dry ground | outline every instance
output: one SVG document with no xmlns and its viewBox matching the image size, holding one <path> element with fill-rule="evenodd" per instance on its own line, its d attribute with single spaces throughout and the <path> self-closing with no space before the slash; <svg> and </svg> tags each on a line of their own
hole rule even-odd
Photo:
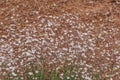
<svg viewBox="0 0 120 80">
<path fill-rule="evenodd" d="M 86 80 L 92 80 L 92 75 L 96 73 L 101 73 L 101 80 L 106 77 L 108 77 L 108 80 L 120 80 L 120 0 L 0 0 L 0 77 L 1 79 L 9 73 L 16 75 L 15 71 L 16 72 L 22 75 L 25 67 L 29 68 L 29 62 L 35 62 L 33 63 L 41 66 L 41 60 L 45 60 L 45 67 L 48 71 L 54 68 L 60 69 L 64 65 L 68 65 L 81 66 L 81 68 L 76 68 L 74 69 L 76 73 L 81 73 L 82 77 Z"/>
</svg>

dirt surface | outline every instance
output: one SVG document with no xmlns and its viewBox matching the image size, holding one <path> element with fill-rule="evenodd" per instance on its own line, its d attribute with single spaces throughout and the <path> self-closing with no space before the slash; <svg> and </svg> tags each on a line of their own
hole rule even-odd
<svg viewBox="0 0 120 80">
<path fill-rule="evenodd" d="M 45 59 L 45 68 L 49 70 L 53 68 L 58 68 L 63 65 L 75 64 L 73 65 L 82 67 L 79 69 L 77 68 L 75 69 L 76 73 L 83 75 L 82 77 L 86 80 L 93 80 L 92 77 L 93 74 L 100 73 L 102 74 L 100 80 L 102 80 L 107 77 L 107 80 L 120 80 L 120 0 L 0 0 L 0 76 L 1 80 L 2 80 L 4 75 L 5 77 L 9 73 L 17 74 L 15 72 L 19 73 L 22 77 L 25 67 L 29 67 L 29 62 L 34 61 L 34 64 L 40 65 L 41 64 L 40 60 Z M 75 61 L 73 64 L 71 61 Z"/>
</svg>

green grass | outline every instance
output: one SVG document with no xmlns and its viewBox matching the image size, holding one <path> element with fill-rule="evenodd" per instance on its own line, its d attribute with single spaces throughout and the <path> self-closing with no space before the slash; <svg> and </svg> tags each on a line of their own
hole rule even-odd
<svg viewBox="0 0 120 80">
<path fill-rule="evenodd" d="M 55 69 L 54 69 L 49 72 L 48 73 L 43 66 L 41 70 L 38 70 L 38 73 L 36 74 L 33 75 L 35 76 L 31 75 L 33 76 L 30 75 L 25 75 L 27 76 L 26 80 L 71 80 L 75 80 L 75 76 L 74 78 L 75 74 L 71 71 L 74 71 L 71 69 L 73 69 L 72 65 L 71 67 L 67 67 L 66 69 L 65 66 L 62 70 L 63 74 L 64 74 L 62 79 L 60 77 L 59 72 Z M 26 74 L 28 74 L 29 71 L 26 71 Z M 47 73 L 46 75 L 46 71 Z M 71 76 L 72 75 L 74 76 Z M 68 78 L 69 76 L 69 79 Z M 35 79 L 35 78 L 36 78 L 37 79 Z"/>
<path fill-rule="evenodd" d="M 68 76 L 63 76 L 63 79 L 60 78 L 58 73 L 54 70 L 50 72 L 49 71 L 49 75 L 46 75 L 44 71 L 43 73 L 43 70 L 39 70 L 37 74 L 32 75 L 28 75 L 28 74 L 27 72 L 25 76 L 27 77 L 23 80 L 76 80 L 75 79 L 75 77 L 69 77 L 69 79 L 66 77 Z M 9 75 L 8 78 L 4 79 L 7 80 L 15 80 L 15 78 L 13 76 L 12 79 Z M 19 76 L 18 80 L 22 80 Z M 69 75 L 70 75 L 70 74 L 69 73 Z"/>
<path fill-rule="evenodd" d="M 24 74 L 24 79 L 21 79 L 20 76 L 15 76 L 19 78 L 18 79 L 14 79 L 16 78 L 14 77 L 11 78 L 12 75 L 10 73 L 7 78 L 1 80 L 86 80 L 84 79 L 79 75 L 80 76 L 76 77 L 80 79 L 76 79 L 75 74 L 73 71 L 73 67 L 66 67 L 68 68 L 64 67 L 62 70 L 63 76 L 61 79 L 60 76 L 58 72 L 57 73 L 56 69 L 51 70 L 50 72 L 46 74 L 46 70 L 44 68 L 40 70 L 39 69 L 37 73 L 34 73 L 36 71 L 31 72 L 33 73 L 35 74 L 31 75 L 27 74 L 33 70 L 28 70 L 27 68 Z M 92 79 L 95 80 L 108 80 L 106 78 L 102 78 L 100 77 L 102 73 L 96 73 L 98 74 L 94 74 Z"/>
<path fill-rule="evenodd" d="M 35 73 L 35 71 L 27 69 L 25 70 L 24 75 L 24 80 L 71 80 L 75 80 L 75 77 L 74 76 L 75 76 L 73 72 L 72 73 L 72 69 L 68 68 L 63 68 L 63 74 L 64 74 L 62 79 L 60 77 L 59 72 L 55 69 L 52 70 L 46 74 L 47 71 L 43 68 L 37 71 L 39 72 Z M 10 73 L 7 78 L 3 80 L 16 80 L 15 78 L 16 77 L 13 77 L 11 78 L 12 75 Z M 17 75 L 18 79 L 17 80 L 21 80 L 22 80 L 19 75 L 18 77 Z M 32 72 L 33 74 L 34 75 L 29 75 L 29 72 Z M 74 75 L 72 76 L 69 75 Z M 67 78 L 69 77 L 69 79 Z"/>
<path fill-rule="evenodd" d="M 76 74 L 79 74 L 78 75 L 77 77 L 75 72 L 74 69 L 76 69 L 76 70 L 80 68 L 80 66 L 78 66 L 78 67 L 72 64 L 70 65 L 65 65 L 58 70 L 56 68 L 52 69 L 49 71 L 45 68 L 45 65 L 43 61 L 41 68 L 39 65 L 39 67 L 33 63 L 30 63 L 30 68 L 25 68 L 24 71 L 23 76 L 19 75 L 20 74 L 16 72 L 17 76 L 14 76 L 10 73 L 2 79 L 0 80 L 85 80 L 83 77 L 82 79 L 81 72 Z M 87 72 L 91 73 L 92 76 L 92 80 L 106 80 L 108 79 L 104 77 L 103 79 L 102 74 L 103 72 L 101 71 L 97 73 L 93 73 L 92 69 L 91 69 Z M 63 74 L 62 77 L 61 79 L 61 75 L 59 74 Z M 31 71 L 32 75 L 28 73 L 30 73 Z M 23 77 L 23 79 L 20 78 Z M 37 74 L 36 72 L 37 69 Z M 80 79 L 75 79 L 78 78 Z"/>
</svg>

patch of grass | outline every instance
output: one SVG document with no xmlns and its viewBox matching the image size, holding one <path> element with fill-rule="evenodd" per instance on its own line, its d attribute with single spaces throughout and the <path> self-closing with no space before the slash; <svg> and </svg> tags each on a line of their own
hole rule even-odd
<svg viewBox="0 0 120 80">
<path fill-rule="evenodd" d="M 57 68 L 54 68 L 49 71 L 47 71 L 47 69 L 45 67 L 44 60 L 42 63 L 42 66 L 37 66 L 36 64 L 32 63 L 31 63 L 29 67 L 31 68 L 25 68 L 24 71 L 23 76 L 19 75 L 19 73 L 15 73 L 18 75 L 16 76 L 14 76 L 10 73 L 8 74 L 6 78 L 2 79 L 5 80 L 85 80 L 82 76 L 81 72 L 77 73 L 75 73 L 75 70 L 79 69 L 81 66 L 76 66 L 72 64 L 70 65 L 65 65 L 58 70 Z M 102 73 L 104 72 L 101 71 L 97 73 L 93 73 L 92 68 L 91 70 L 90 68 L 89 73 L 91 73 L 92 79 L 95 80 L 107 80 L 107 79 L 102 77 Z M 23 79 L 21 78 L 22 76 L 23 78 Z M 61 75 L 62 73 L 62 77 Z M 79 76 L 76 76 L 77 75 Z"/>
<path fill-rule="evenodd" d="M 36 71 L 32 72 L 33 70 L 26 69 L 24 73 L 24 80 L 75 80 L 75 75 L 73 74 L 72 69 L 69 68 L 63 68 L 63 70 L 64 72 L 63 73 L 64 75 L 63 75 L 63 78 L 60 78 L 60 76 L 58 72 L 56 69 L 51 70 L 48 74 L 47 71 L 43 68 L 39 70 L 38 71 L 37 73 L 34 73 Z M 11 78 L 12 75 L 10 73 L 8 77 L 6 80 L 16 80 L 14 77 L 13 78 Z M 31 73 L 34 73 L 33 75 L 32 74 L 29 74 L 31 72 Z M 20 77 L 19 80 L 22 80 Z M 73 76 L 71 76 L 72 74 Z M 46 73 L 47 73 L 47 74 Z M 17 76 L 16 76 L 17 77 Z M 19 77 L 19 76 L 18 76 Z M 18 80 L 18 79 L 17 80 Z"/>
<path fill-rule="evenodd" d="M 52 70 L 47 74 L 45 74 L 45 70 L 39 70 L 38 73 L 33 76 L 34 75 L 27 75 L 27 80 L 75 80 L 75 77 L 73 76 L 67 76 L 69 75 L 73 75 L 71 74 L 72 72 L 71 73 L 68 69 L 64 69 L 65 73 L 64 71 L 64 75 L 62 79 L 60 78 L 59 73 L 58 74 L 55 68 L 54 70 Z M 26 72 L 26 74 L 27 74 L 27 73 Z M 69 78 L 68 79 L 68 77 L 69 77 Z"/>
</svg>

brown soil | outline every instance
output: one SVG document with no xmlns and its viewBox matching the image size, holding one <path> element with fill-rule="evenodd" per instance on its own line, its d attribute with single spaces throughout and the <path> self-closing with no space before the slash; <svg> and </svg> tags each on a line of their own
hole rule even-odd
<svg viewBox="0 0 120 80">
<path fill-rule="evenodd" d="M 84 68 L 87 68 L 87 71 L 84 73 L 88 73 L 90 69 L 94 73 L 101 71 L 102 71 L 102 79 L 106 77 L 106 75 L 110 75 L 110 77 L 114 80 L 119 80 L 120 78 L 120 1 L 118 0 L 1 0 L 0 3 L 0 73 L 3 77 L 3 73 L 7 71 L 9 72 L 11 71 L 10 66 L 14 67 L 19 66 L 14 70 L 19 69 L 20 71 L 24 71 L 23 66 L 25 66 L 26 67 L 29 61 L 35 61 L 34 63 L 38 64 L 37 60 L 45 59 L 46 63 L 46 68 L 49 69 L 56 67 L 60 67 L 58 66 L 69 63 L 75 60 L 76 64 L 82 64 L 81 61 L 86 63 L 80 66 L 82 66 L 82 70 L 85 71 Z M 110 78 L 107 79 L 110 80 Z M 68 60 L 71 59 L 70 61 Z"/>
</svg>

